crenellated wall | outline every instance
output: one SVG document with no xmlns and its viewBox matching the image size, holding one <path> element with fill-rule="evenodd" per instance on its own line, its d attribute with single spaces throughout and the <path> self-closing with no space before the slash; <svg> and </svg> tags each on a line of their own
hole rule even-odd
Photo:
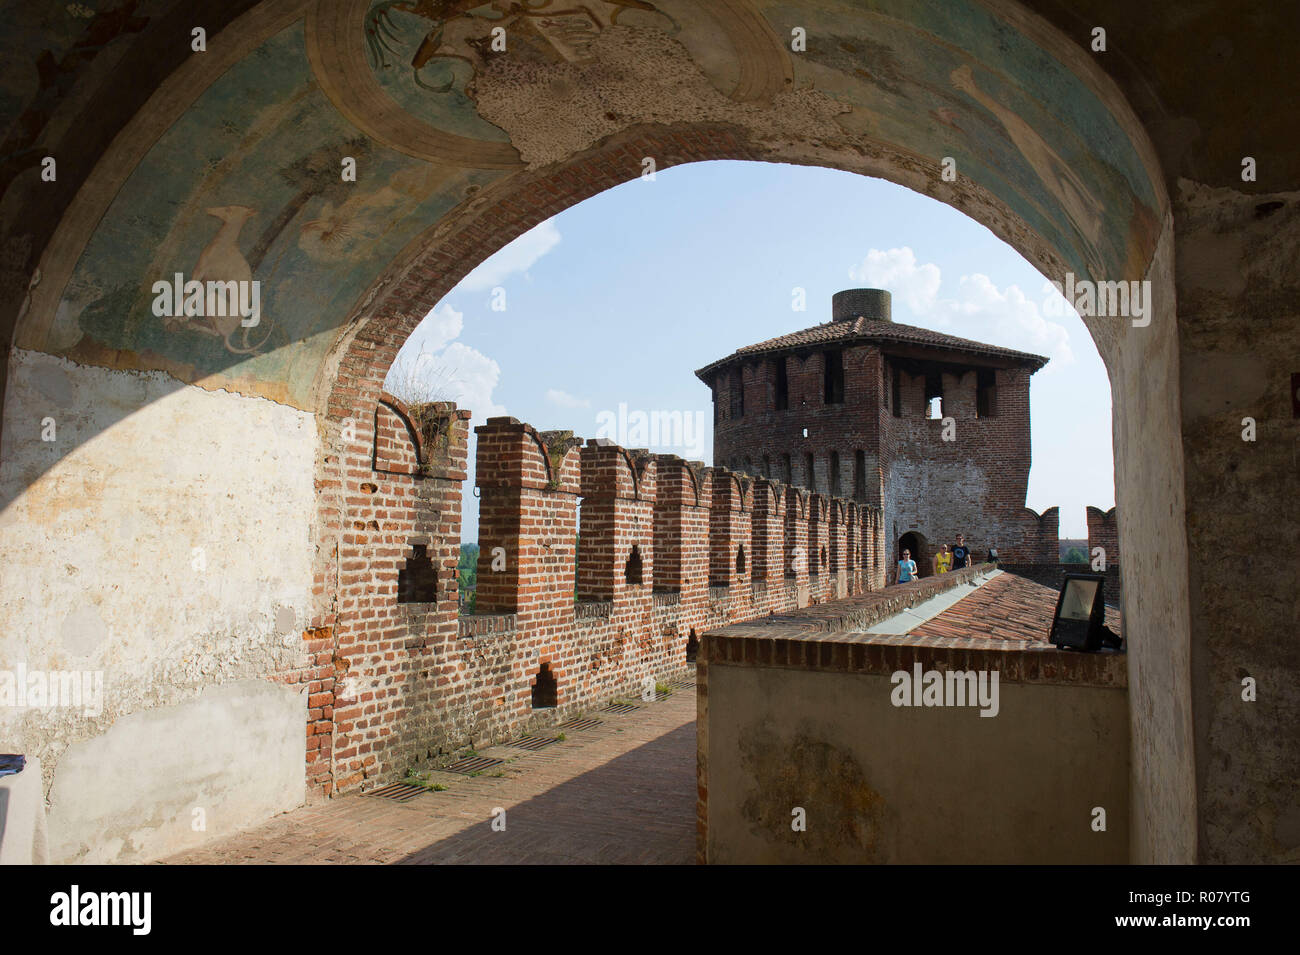
<svg viewBox="0 0 1300 955">
<path fill-rule="evenodd" d="M 336 569 L 337 615 L 317 633 L 316 666 L 291 677 L 311 684 L 308 737 L 309 775 L 318 791 L 350 790 L 399 777 L 410 767 L 468 745 L 480 745 L 559 720 L 619 695 L 631 696 L 685 669 L 702 630 L 789 610 L 883 586 L 884 557 L 878 509 L 667 455 L 627 450 L 603 440 L 583 441 L 564 431 L 541 432 L 512 418 L 493 418 L 478 429 L 476 484 L 481 499 L 476 614 L 458 614 L 456 573 L 469 413 L 444 402 L 413 410 L 384 394 L 373 416 L 355 422 L 351 451 L 343 462 L 341 532 Z"/>
<path fill-rule="evenodd" d="M 1105 511 L 1093 506 L 1087 506 L 1086 511 L 1088 535 L 1089 561 L 1093 559 L 1094 549 L 1100 547 L 1104 549 L 1106 565 L 1118 565 L 1120 561 L 1120 551 L 1117 520 L 1117 508 L 1113 507 Z"/>
<path fill-rule="evenodd" d="M 382 774 L 402 769 L 425 752 L 427 739 L 473 735 L 476 726 L 462 721 L 463 705 L 500 680 L 496 662 L 481 657 L 469 662 L 456 652 L 461 488 L 466 475 L 468 413 L 442 402 L 411 410 L 390 395 L 383 395 L 371 415 L 358 415 L 344 432 L 345 451 L 341 454 L 341 512 L 334 580 L 324 585 L 336 594 L 334 623 L 309 632 L 316 667 L 296 676 L 310 683 L 308 702 L 308 779 L 317 789 L 348 789 Z"/>
<path fill-rule="evenodd" d="M 1122 588 L 1117 521 L 1117 510 L 1114 506 L 1106 512 L 1091 506 L 1087 508 L 1088 542 L 1088 561 L 1084 564 L 1071 564 L 1041 560 L 1033 562 L 1001 561 L 1000 567 L 1059 590 L 1067 573 L 1103 573 L 1105 577 L 1103 586 L 1106 604 L 1117 607 L 1121 606 Z M 1095 562 L 1094 549 L 1101 546 L 1105 551 L 1105 568 Z M 1055 508 L 1043 515 L 1055 514 Z"/>
</svg>

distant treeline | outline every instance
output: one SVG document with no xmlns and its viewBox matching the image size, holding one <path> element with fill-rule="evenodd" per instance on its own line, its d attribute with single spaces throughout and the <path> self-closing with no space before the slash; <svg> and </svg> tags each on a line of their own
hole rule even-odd
<svg viewBox="0 0 1300 955">
<path fill-rule="evenodd" d="M 478 543 L 461 543 L 458 565 L 459 607 L 461 613 L 471 614 L 475 612 L 477 565 L 479 547 Z"/>
</svg>

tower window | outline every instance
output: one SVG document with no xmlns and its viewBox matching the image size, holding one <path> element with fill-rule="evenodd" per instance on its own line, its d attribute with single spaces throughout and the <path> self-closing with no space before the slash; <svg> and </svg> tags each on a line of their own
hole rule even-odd
<svg viewBox="0 0 1300 955">
<path fill-rule="evenodd" d="M 787 410 L 789 405 L 789 392 L 786 359 L 784 356 L 775 360 L 775 410 Z"/>
<path fill-rule="evenodd" d="M 844 373 L 842 352 L 824 352 L 824 404 L 842 404 L 844 400 Z"/>
<path fill-rule="evenodd" d="M 938 419 L 943 417 L 942 404 L 942 376 L 936 372 L 926 375 L 925 384 L 925 398 L 927 406 L 927 417 L 931 419 Z"/>
<path fill-rule="evenodd" d="M 814 459 L 812 453 L 805 454 L 805 486 L 810 490 L 815 492 L 817 490 L 815 476 Z"/>
<path fill-rule="evenodd" d="M 996 416 L 996 374 L 994 369 L 977 369 L 976 416 L 982 418 Z"/>
<path fill-rule="evenodd" d="M 782 481 L 787 485 L 793 484 L 791 455 L 787 453 L 782 455 Z"/>
<path fill-rule="evenodd" d="M 893 369 L 891 390 L 892 394 L 892 412 L 894 417 L 901 417 L 901 372 L 899 368 L 895 367 Z"/>
<path fill-rule="evenodd" d="M 865 453 L 862 449 L 855 452 L 854 475 L 854 499 L 860 501 L 865 501 L 866 497 Z"/>
<path fill-rule="evenodd" d="M 840 497 L 840 491 L 839 456 L 837 451 L 830 452 L 829 468 L 830 472 L 829 476 L 830 494 L 834 497 Z"/>
</svg>

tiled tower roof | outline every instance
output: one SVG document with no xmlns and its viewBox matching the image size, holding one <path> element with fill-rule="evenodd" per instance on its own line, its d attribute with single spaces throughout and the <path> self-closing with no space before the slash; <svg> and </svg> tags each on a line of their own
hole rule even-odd
<svg viewBox="0 0 1300 955">
<path fill-rule="evenodd" d="M 900 344 L 999 359 L 1040 369 L 1048 361 L 1046 357 L 983 343 L 923 328 L 895 323 L 888 318 L 857 317 L 832 321 L 744 347 L 698 370 L 696 375 L 707 383 L 710 375 L 719 368 L 739 360 L 812 346 L 838 345 L 843 346 L 866 343 L 881 345 Z"/>
</svg>

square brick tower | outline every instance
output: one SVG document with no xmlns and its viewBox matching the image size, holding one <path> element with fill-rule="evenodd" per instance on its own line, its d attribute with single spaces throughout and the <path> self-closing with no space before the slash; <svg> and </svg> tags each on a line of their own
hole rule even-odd
<svg viewBox="0 0 1300 955">
<path fill-rule="evenodd" d="M 994 548 L 1003 562 L 1057 563 L 1058 511 L 1052 507 L 1041 515 L 1025 507 L 1030 461 L 1029 377 L 1046 364 L 1047 358 L 892 322 L 890 292 L 877 289 L 851 289 L 834 294 L 830 322 L 742 348 L 695 373 L 714 393 L 714 464 L 882 507 L 888 562 L 895 561 L 903 545 L 910 549 L 923 576 L 931 574 L 934 553 L 962 532 L 978 560 Z"/>
</svg>

